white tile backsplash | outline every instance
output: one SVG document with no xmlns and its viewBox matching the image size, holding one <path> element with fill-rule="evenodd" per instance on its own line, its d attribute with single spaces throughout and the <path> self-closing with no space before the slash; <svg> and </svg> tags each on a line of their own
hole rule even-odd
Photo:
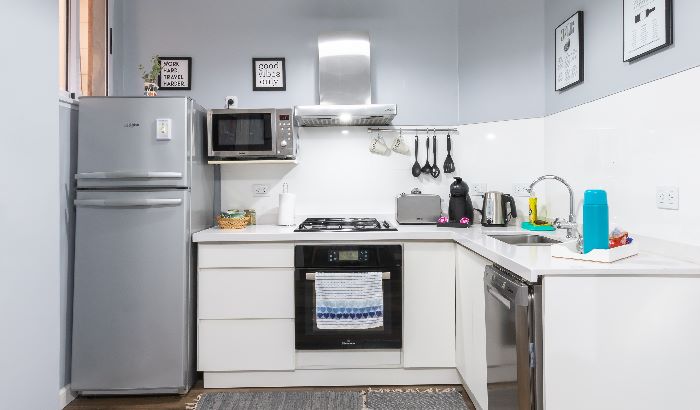
<svg viewBox="0 0 700 410">
<path fill-rule="evenodd" d="M 289 191 L 297 195 L 296 215 L 363 214 L 395 214 L 395 196 L 417 187 L 425 193 L 438 194 L 443 198 L 443 210 L 447 210 L 449 188 L 454 176 L 462 176 L 469 185 L 478 182 L 487 183 L 490 190 L 512 191 L 513 170 L 518 170 L 518 178 L 528 182 L 542 171 L 543 119 L 534 119 L 459 126 L 459 134 L 452 134 L 453 150 L 452 155 L 456 165 L 456 173 L 448 175 L 442 173 L 438 179 L 425 175 L 415 179 L 410 172 L 414 159 L 413 153 L 407 156 L 394 153 L 385 157 L 369 152 L 369 144 L 372 137 L 364 127 L 350 127 L 345 134 L 342 128 L 301 128 L 299 160 L 298 165 L 222 165 L 222 209 L 235 208 L 253 208 L 257 210 L 259 223 L 276 223 L 278 196 L 285 181 L 289 186 Z M 252 186 L 255 182 L 271 185 L 271 195 L 267 197 L 253 197 Z M 438 163 L 441 168 L 446 154 L 446 134 L 441 132 L 438 136 Z M 419 134 L 419 164 L 425 164 L 425 131 Z M 403 136 L 413 152 L 414 134 L 408 134 Z M 385 138 L 388 145 L 393 137 L 388 133 Z M 474 198 L 475 206 L 480 207 L 480 199 Z M 430 160 L 432 165 L 432 134 Z"/>
</svg>

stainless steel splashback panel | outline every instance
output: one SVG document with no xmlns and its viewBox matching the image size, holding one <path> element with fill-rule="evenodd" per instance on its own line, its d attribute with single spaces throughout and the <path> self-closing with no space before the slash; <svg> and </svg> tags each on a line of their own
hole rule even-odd
<svg viewBox="0 0 700 410">
<path fill-rule="evenodd" d="M 319 97 L 321 105 L 328 105 L 371 104 L 370 42 L 368 32 L 332 32 L 319 35 L 318 42 L 319 70 Z"/>
</svg>

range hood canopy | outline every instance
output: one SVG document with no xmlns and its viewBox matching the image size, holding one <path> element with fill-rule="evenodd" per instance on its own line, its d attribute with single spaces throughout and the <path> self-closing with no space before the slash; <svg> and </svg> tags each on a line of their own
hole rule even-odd
<svg viewBox="0 0 700 410">
<path fill-rule="evenodd" d="M 371 104 L 370 42 L 367 32 L 333 32 L 319 35 L 318 42 L 319 72 L 319 105 L 299 106 L 294 107 L 294 117 L 298 126 L 373 126 L 390 124 L 397 112 L 396 104 Z"/>
</svg>

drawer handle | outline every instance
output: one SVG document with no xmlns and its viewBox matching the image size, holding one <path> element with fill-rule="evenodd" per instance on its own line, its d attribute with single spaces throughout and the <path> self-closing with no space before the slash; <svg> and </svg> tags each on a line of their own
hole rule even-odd
<svg viewBox="0 0 700 410">
<path fill-rule="evenodd" d="M 311 273 L 306 273 L 306 280 L 310 281 L 314 281 L 316 278 L 316 273 L 310 272 Z M 382 272 L 382 278 L 383 280 L 387 280 L 391 279 L 391 272 Z"/>
</svg>

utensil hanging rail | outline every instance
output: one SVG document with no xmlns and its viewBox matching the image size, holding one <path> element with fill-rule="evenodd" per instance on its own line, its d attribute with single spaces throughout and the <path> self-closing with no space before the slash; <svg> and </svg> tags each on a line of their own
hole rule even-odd
<svg viewBox="0 0 700 410">
<path fill-rule="evenodd" d="M 425 132 L 427 131 L 432 132 L 447 132 L 459 134 L 458 128 L 447 128 L 421 127 L 411 126 L 409 127 L 397 126 L 392 128 L 388 127 L 367 127 L 368 133 L 385 132 L 408 132 L 412 133 Z"/>
</svg>

